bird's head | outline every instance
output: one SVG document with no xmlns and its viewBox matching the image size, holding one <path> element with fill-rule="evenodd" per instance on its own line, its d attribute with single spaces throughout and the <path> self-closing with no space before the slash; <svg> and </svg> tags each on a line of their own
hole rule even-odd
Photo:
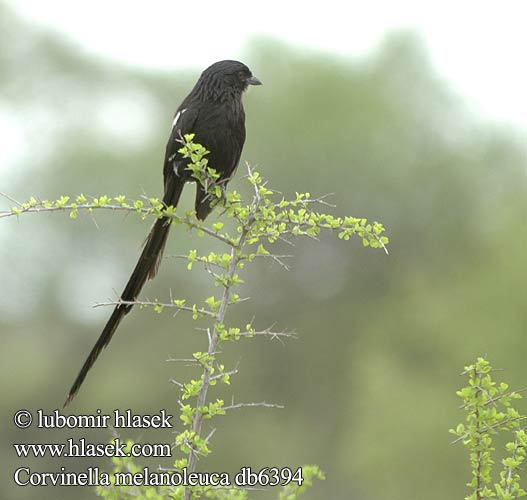
<svg viewBox="0 0 527 500">
<path fill-rule="evenodd" d="M 261 85 L 262 83 L 259 79 L 253 76 L 249 68 L 244 64 L 240 62 L 232 60 L 224 60 L 213 64 L 203 71 L 198 83 L 204 83 L 208 88 L 212 87 L 215 95 L 227 93 L 231 93 L 240 94 L 247 89 L 248 85 Z"/>
</svg>

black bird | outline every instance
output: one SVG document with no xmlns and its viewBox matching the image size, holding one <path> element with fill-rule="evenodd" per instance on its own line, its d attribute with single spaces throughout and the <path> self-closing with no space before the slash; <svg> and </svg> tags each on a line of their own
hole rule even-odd
<svg viewBox="0 0 527 500">
<path fill-rule="evenodd" d="M 181 147 L 180 139 L 182 135 L 191 133 L 195 134 L 194 142 L 199 143 L 209 150 L 208 165 L 216 170 L 220 177 L 217 182 L 221 182 L 224 187 L 235 173 L 245 140 L 245 115 L 242 102 L 242 95 L 249 85 L 261 85 L 260 81 L 254 76 L 246 65 L 238 61 L 226 60 L 215 63 L 204 70 L 194 87 L 176 111 L 171 132 L 166 149 L 164 164 L 164 193 L 163 202 L 165 206 L 176 206 L 186 182 L 195 182 L 187 168 L 188 162 L 178 151 Z M 146 240 L 143 251 L 121 296 L 121 301 L 130 302 L 136 299 L 146 281 L 153 278 L 157 273 L 170 228 L 170 220 L 166 218 L 158 218 L 154 224 Z M 99 338 L 86 360 L 70 390 L 64 406 L 71 402 L 100 353 L 108 344 L 122 319 L 133 307 L 129 304 L 119 304 L 114 309 Z M 202 186 L 196 181 L 195 212 L 198 220 L 204 220 L 212 210 L 210 197 Z"/>
</svg>

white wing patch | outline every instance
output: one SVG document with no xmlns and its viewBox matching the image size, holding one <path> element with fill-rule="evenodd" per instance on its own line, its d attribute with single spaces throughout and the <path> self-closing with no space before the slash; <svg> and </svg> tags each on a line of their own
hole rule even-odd
<svg viewBox="0 0 527 500">
<path fill-rule="evenodd" d="M 186 110 L 186 108 L 178 112 L 175 117 L 172 124 L 172 128 L 174 128 L 176 125 L 180 117 Z"/>
<path fill-rule="evenodd" d="M 170 162 L 174 162 L 172 166 L 175 175 L 179 177 L 179 174 L 178 167 L 174 161 L 177 155 L 177 153 L 175 153 L 169 157 L 168 161 Z M 186 108 L 183 109 L 179 111 L 178 111 L 174 118 L 172 125 L 172 131 L 175 128 L 181 115 L 188 109 Z"/>
</svg>

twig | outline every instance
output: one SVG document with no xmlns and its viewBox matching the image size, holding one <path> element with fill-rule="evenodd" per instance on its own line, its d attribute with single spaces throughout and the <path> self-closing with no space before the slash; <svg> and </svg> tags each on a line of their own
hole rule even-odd
<svg viewBox="0 0 527 500">
<path fill-rule="evenodd" d="M 135 306 L 135 305 L 149 307 L 175 308 L 175 309 L 188 312 L 195 313 L 212 317 L 217 316 L 214 312 L 201 308 L 194 308 L 187 306 L 180 306 L 173 303 L 165 303 L 149 301 L 133 300 L 135 301 L 126 301 L 119 299 L 119 300 L 107 302 L 95 303 L 93 306 L 94 308 L 112 306 L 126 305 Z"/>
<path fill-rule="evenodd" d="M 221 409 L 226 410 L 237 409 L 245 407 L 258 407 L 275 408 L 282 409 L 285 407 L 282 405 L 266 403 L 265 401 L 263 402 L 240 403 L 233 404 L 235 403 L 233 401 L 232 404 L 228 406 L 225 406 Z"/>
<path fill-rule="evenodd" d="M 10 201 L 18 205 L 18 206 L 22 206 L 22 203 L 18 201 L 9 195 L 3 192 L 0 192 L 0 196 L 2 196 L 9 200 Z M 0 213 L 2 213 L 1 211 Z"/>
<path fill-rule="evenodd" d="M 282 337 L 287 338 L 291 338 L 295 339 L 299 336 L 294 332 L 285 332 L 287 331 L 274 332 L 269 328 L 264 330 L 258 331 L 247 331 L 241 332 L 237 335 L 246 337 L 259 336 L 267 336 L 273 339 L 279 339 Z"/>
</svg>

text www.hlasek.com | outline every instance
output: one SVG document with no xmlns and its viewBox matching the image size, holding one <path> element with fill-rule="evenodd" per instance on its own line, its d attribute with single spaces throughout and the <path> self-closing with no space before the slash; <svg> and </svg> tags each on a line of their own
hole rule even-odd
<svg viewBox="0 0 527 500">
<path fill-rule="evenodd" d="M 98 444 L 88 443 L 83 437 L 77 441 L 73 439 L 68 439 L 66 443 L 56 444 L 13 444 L 18 457 L 92 457 L 171 457 L 171 446 L 168 444 L 148 444 L 135 443 L 130 446 L 127 452 L 127 442 L 121 442 L 119 438 L 115 438 L 113 443 Z"/>
</svg>

